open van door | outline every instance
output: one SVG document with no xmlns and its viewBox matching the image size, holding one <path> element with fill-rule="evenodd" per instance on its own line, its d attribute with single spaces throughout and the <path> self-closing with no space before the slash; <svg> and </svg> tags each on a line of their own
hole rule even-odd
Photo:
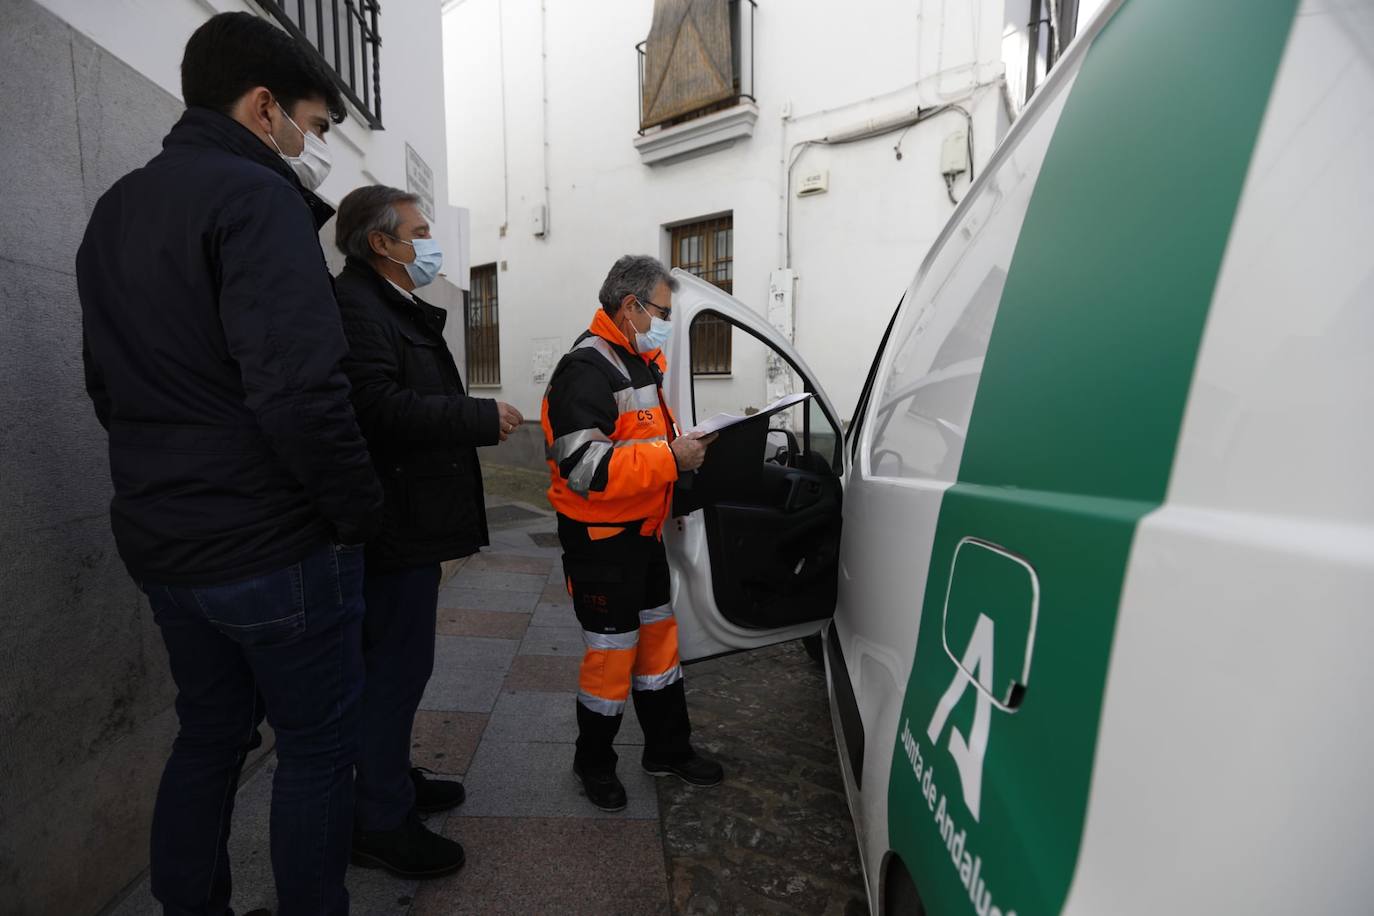
<svg viewBox="0 0 1374 916">
<path fill-rule="evenodd" d="M 728 431 L 712 446 L 703 469 L 680 480 L 675 493 L 674 516 L 665 527 L 664 539 L 672 575 L 672 603 L 678 620 L 680 653 L 684 662 L 813 635 L 832 614 L 836 598 L 845 453 L 838 415 L 808 368 L 781 333 L 756 312 L 712 284 L 680 269 L 672 271 L 680 286 L 673 299 L 675 333 L 667 353 L 666 398 L 683 433 L 720 412 L 747 416 L 785 394 L 810 393 L 813 398 L 753 422 L 747 434 Z"/>
</svg>

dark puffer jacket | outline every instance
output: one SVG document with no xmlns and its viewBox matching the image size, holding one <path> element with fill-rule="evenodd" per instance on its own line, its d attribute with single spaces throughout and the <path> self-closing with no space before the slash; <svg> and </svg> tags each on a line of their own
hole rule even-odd
<svg viewBox="0 0 1374 916">
<path fill-rule="evenodd" d="M 351 352 L 343 363 L 353 387 L 353 403 L 386 495 L 381 531 L 367 543 L 367 565 L 372 572 L 387 572 L 469 555 L 489 543 L 481 474 L 475 447 L 499 442 L 499 417 L 495 400 L 469 397 L 442 334 L 447 316 L 445 310 L 406 296 L 367 264 L 351 258 L 336 279 L 336 291 Z"/>
<path fill-rule="evenodd" d="M 302 186 L 279 156 L 241 124 L 217 112 L 193 107 L 173 127 L 159 156 L 115 183 L 97 202 L 75 262 L 83 316 L 86 383 L 98 417 L 109 432 L 113 532 L 122 557 L 134 578 L 169 585 L 218 585 L 289 566 L 328 541 L 356 542 L 367 537 L 382 495 L 349 399 L 349 384 L 339 364 L 347 347 L 316 229 L 333 211 Z"/>
</svg>

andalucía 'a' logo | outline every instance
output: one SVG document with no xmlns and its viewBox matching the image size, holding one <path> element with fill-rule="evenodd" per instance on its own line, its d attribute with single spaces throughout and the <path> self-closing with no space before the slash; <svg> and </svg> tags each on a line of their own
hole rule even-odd
<svg viewBox="0 0 1374 916">
<path fill-rule="evenodd" d="M 987 690 L 975 691 L 976 707 L 970 737 L 966 738 L 957 726 L 950 729 L 949 752 L 957 768 L 967 808 L 974 819 L 979 820 L 983 764 L 988 742 L 992 708 L 990 697 L 992 687 L 994 624 L 986 615 L 980 613 L 971 638 L 952 680 L 936 707 L 927 729 L 927 735 L 933 746 L 937 746 L 952 711 L 971 684 L 964 671 L 976 672 L 979 682 Z"/>
<path fill-rule="evenodd" d="M 948 726 L 948 751 L 957 768 L 966 807 L 974 819 L 979 821 L 985 760 L 994 710 L 1012 714 L 1024 699 L 1029 681 L 1039 603 L 1039 579 L 1029 561 L 998 545 L 978 538 L 964 537 L 957 545 L 952 559 L 942 621 L 942 641 L 946 655 L 955 667 L 952 679 L 936 705 L 925 733 L 936 749 Z M 974 693 L 975 706 L 971 724 L 950 724 L 951 715 L 970 688 Z M 999 683 L 994 672 L 994 647 L 997 643 L 995 622 L 1002 624 L 1004 640 L 999 649 L 1004 672 Z M 955 644 L 965 634 L 969 634 L 961 656 L 957 656 Z"/>
</svg>

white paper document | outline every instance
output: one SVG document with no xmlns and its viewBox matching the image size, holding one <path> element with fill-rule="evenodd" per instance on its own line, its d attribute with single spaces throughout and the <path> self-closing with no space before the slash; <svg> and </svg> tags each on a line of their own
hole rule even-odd
<svg viewBox="0 0 1374 916">
<path fill-rule="evenodd" d="M 810 392 L 801 392 L 787 395 L 773 402 L 759 412 L 747 415 L 739 415 L 727 413 L 719 413 L 688 430 L 688 433 L 699 433 L 706 435 L 720 431 L 745 421 L 772 414 L 800 403 L 813 396 Z"/>
</svg>

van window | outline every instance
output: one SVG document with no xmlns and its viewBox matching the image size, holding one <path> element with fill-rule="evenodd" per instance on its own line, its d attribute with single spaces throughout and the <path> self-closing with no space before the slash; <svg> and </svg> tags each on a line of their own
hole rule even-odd
<svg viewBox="0 0 1374 916">
<path fill-rule="evenodd" d="M 875 395 L 867 406 L 868 443 L 862 466 L 866 477 L 955 481 L 986 352 L 998 311 L 1015 303 L 1002 303 L 1002 292 L 1039 171 L 1076 73 L 1070 73 L 1051 100 L 1000 150 L 958 215 L 958 222 L 947 228 L 909 290 L 887 349 L 891 352 L 880 372 Z"/>
<path fill-rule="evenodd" d="M 783 355 L 748 329 L 713 311 L 704 310 L 693 319 L 693 332 L 698 323 L 723 324 L 732 336 L 736 373 L 724 377 L 709 371 L 698 371 L 693 361 L 692 394 L 693 426 L 720 412 L 744 416 L 758 412 L 771 401 L 788 394 L 816 391 L 814 383 Z M 771 415 L 767 448 L 761 460 L 797 467 L 823 465 L 838 476 L 842 469 L 842 438 L 840 425 L 827 414 L 816 397 Z M 745 367 L 758 367 L 758 374 L 744 374 Z M 695 348 L 698 337 L 694 332 L 689 338 Z"/>
</svg>

